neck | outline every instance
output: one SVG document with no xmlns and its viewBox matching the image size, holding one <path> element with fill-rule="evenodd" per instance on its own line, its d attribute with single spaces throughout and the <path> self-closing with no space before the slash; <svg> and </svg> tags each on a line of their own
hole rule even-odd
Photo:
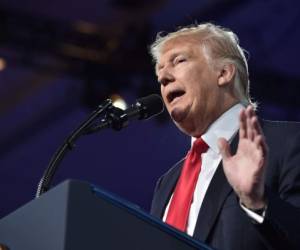
<svg viewBox="0 0 300 250">
<path fill-rule="evenodd" d="M 193 131 L 196 133 L 192 133 L 188 135 L 194 137 L 198 138 L 207 131 L 207 130 L 213 122 L 214 122 L 227 111 L 235 105 L 239 103 L 240 102 L 236 99 L 231 99 L 231 100 L 223 103 L 222 107 L 217 111 L 209 122 L 203 126 L 201 131 Z"/>
</svg>

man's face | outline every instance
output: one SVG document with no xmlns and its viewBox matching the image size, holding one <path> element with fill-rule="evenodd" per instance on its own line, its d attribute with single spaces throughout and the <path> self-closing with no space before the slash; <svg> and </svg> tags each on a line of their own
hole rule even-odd
<svg viewBox="0 0 300 250">
<path fill-rule="evenodd" d="M 156 66 L 156 73 L 161 86 L 161 93 L 166 107 L 171 117 L 179 128 L 184 132 L 189 135 L 197 137 L 204 133 L 209 125 L 223 112 L 222 105 L 223 98 L 221 89 L 218 83 L 218 79 L 220 72 L 214 69 L 208 63 L 199 42 L 199 37 L 192 35 L 183 35 L 176 38 L 173 38 L 166 42 L 161 49 L 161 53 Z"/>
</svg>

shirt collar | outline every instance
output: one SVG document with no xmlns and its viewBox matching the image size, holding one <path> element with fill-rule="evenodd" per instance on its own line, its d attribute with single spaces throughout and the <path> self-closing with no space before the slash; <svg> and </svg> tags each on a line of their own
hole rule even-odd
<svg viewBox="0 0 300 250">
<path fill-rule="evenodd" d="M 239 115 L 240 111 L 245 107 L 240 103 L 235 105 L 228 110 L 224 113 L 215 121 L 209 126 L 207 130 L 201 137 L 215 153 L 219 154 L 218 141 L 219 138 L 222 137 L 226 139 L 227 141 L 231 141 L 238 130 L 239 126 Z M 196 138 L 192 137 L 192 145 Z"/>
</svg>

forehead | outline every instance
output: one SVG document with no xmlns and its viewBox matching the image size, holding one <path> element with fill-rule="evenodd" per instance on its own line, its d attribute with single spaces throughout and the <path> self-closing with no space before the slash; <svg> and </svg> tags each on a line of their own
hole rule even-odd
<svg viewBox="0 0 300 250">
<path fill-rule="evenodd" d="M 157 61 L 158 64 L 167 57 L 171 57 L 172 55 L 182 53 L 182 52 L 189 53 L 196 53 L 200 51 L 201 45 L 201 41 L 198 35 L 192 34 L 186 34 L 184 35 L 180 35 L 176 37 L 171 38 L 167 40 L 162 44 L 160 49 L 159 51 L 159 55 Z"/>
</svg>

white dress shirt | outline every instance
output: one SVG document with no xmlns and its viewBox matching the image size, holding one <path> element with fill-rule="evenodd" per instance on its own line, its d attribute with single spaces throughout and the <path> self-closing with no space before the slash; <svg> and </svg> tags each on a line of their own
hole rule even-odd
<svg viewBox="0 0 300 250">
<path fill-rule="evenodd" d="M 198 215 L 205 195 L 209 185 L 219 164 L 221 160 L 221 155 L 217 144 L 219 138 L 224 137 L 227 141 L 231 142 L 233 138 L 238 131 L 239 127 L 239 115 L 240 111 L 245 107 L 240 104 L 236 104 L 231 108 L 220 116 L 207 130 L 201 137 L 205 141 L 209 147 L 206 153 L 201 154 L 202 164 L 201 169 L 194 192 L 193 199 L 190 210 L 189 215 L 187 226 L 187 235 L 193 236 L 196 224 Z M 246 213 L 253 219 L 259 223 L 262 223 L 263 218 L 242 206 Z M 166 218 L 173 195 L 172 195 L 167 206 L 163 217 L 163 221 L 166 221 Z M 195 139 L 197 138 L 192 138 L 192 144 Z"/>
</svg>

